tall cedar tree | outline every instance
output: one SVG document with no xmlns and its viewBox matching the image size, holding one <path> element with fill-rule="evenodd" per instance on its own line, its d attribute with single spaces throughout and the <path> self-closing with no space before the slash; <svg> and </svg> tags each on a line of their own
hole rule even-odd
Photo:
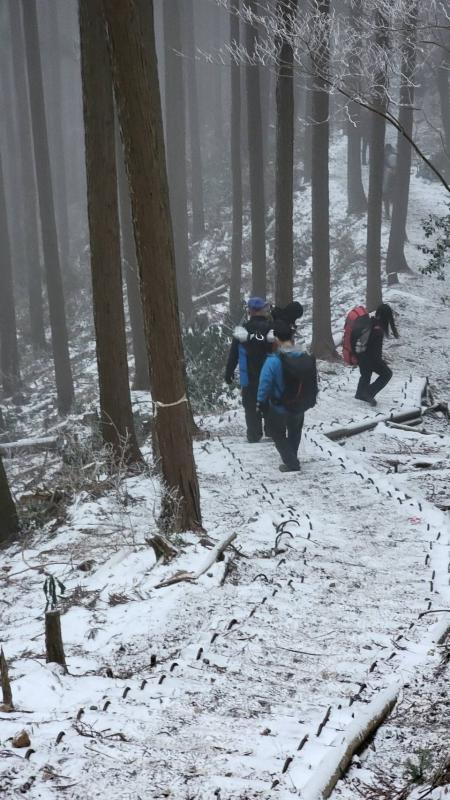
<svg viewBox="0 0 450 800">
<path fill-rule="evenodd" d="M 135 368 L 133 384 L 134 390 L 145 391 L 149 390 L 150 384 L 148 362 L 140 288 L 139 275 L 134 237 L 132 217 L 128 183 L 125 168 L 123 150 L 118 124 L 116 124 L 116 158 L 118 189 L 121 238 L 122 268 L 125 274 L 130 322 L 132 337 Z"/>
<path fill-rule="evenodd" d="M 367 201 L 362 180 L 361 160 L 362 136 L 363 131 L 360 106 L 350 99 L 348 106 L 347 113 L 347 213 L 359 215 L 364 213 L 367 209 Z M 361 58 L 362 38 L 361 34 L 362 12 L 362 0 L 354 0 L 350 12 L 349 24 L 353 26 L 355 34 L 355 44 L 350 57 L 350 70 L 352 86 L 352 90 L 356 95 L 360 89 L 358 76 L 361 72 Z"/>
<path fill-rule="evenodd" d="M 36 0 L 22 0 L 23 20 L 33 139 L 34 156 L 37 182 L 43 251 L 46 274 L 47 289 L 57 396 L 58 411 L 62 414 L 67 414 L 72 406 L 74 395 L 72 375 L 69 354 L 64 295 L 60 264 L 54 202 L 51 178 L 47 128 L 44 101 L 41 60 L 39 46 L 36 5 Z"/>
<path fill-rule="evenodd" d="M 40 7 L 44 13 L 45 26 L 50 45 L 48 49 L 48 67 L 45 79 L 46 98 L 45 98 L 48 126 L 50 134 L 51 162 L 52 181 L 58 232 L 58 241 L 63 272 L 68 272 L 70 247 L 69 236 L 68 203 L 66 166 L 62 109 L 62 78 L 61 74 L 62 54 L 60 39 L 62 32 L 58 18 L 58 3 L 54 4 L 53 0 L 48 0 L 44 6 L 41 0 Z"/>
<path fill-rule="evenodd" d="M 186 151 L 186 108 L 183 69 L 180 10 L 179 0 L 172 0 L 163 4 L 164 35 L 165 47 L 165 126 L 167 153 L 167 164 L 170 198 L 170 205 L 173 223 L 177 283 L 180 308 L 187 322 L 191 321 L 193 314 L 188 228 L 187 178 Z"/>
<path fill-rule="evenodd" d="M 377 57 L 379 62 L 374 79 L 374 92 L 371 105 L 380 113 L 373 113 L 371 123 L 368 204 L 367 233 L 367 271 L 366 304 L 370 310 L 375 309 L 382 301 L 381 268 L 381 238 L 385 136 L 386 122 L 384 115 L 387 109 L 386 75 L 385 56 L 388 43 L 386 18 L 378 11 L 375 11 L 375 40 L 377 47 Z"/>
<path fill-rule="evenodd" d="M 276 148 L 276 194 L 275 217 L 275 246 L 274 250 L 275 272 L 275 304 L 282 307 L 292 301 L 293 297 L 293 177 L 294 155 L 294 85 L 293 50 L 291 34 L 298 6 L 298 0 L 278 0 L 277 15 L 281 22 L 282 35 L 278 53 L 276 95 L 276 123 L 277 127 Z"/>
<path fill-rule="evenodd" d="M 397 141 L 397 159 L 392 212 L 392 217 L 386 263 L 386 272 L 405 272 L 409 270 L 404 251 L 410 185 L 411 159 L 412 153 L 410 143 L 399 130 Z M 402 128 L 411 138 L 413 134 L 414 98 L 414 75 L 416 59 L 416 38 L 418 11 L 418 6 L 416 2 L 409 11 L 403 46 L 400 93 L 400 106 L 398 118 Z"/>
<path fill-rule="evenodd" d="M 241 293 L 242 240 L 243 234 L 242 211 L 243 209 L 242 188 L 241 133 L 241 67 L 239 59 L 231 56 L 231 109 L 230 132 L 230 144 L 232 191 L 232 234 L 231 257 L 230 298 L 230 317 L 233 323 L 238 323 L 242 315 Z M 230 8 L 230 49 L 232 54 L 240 45 L 240 4 L 239 0 Z"/>
<path fill-rule="evenodd" d="M 186 78 L 188 101 L 187 105 L 188 111 L 191 176 L 192 235 L 194 241 L 201 239 L 205 233 L 204 201 L 203 192 L 203 177 L 200 130 L 199 104 L 196 60 L 194 7 L 193 0 L 183 0 L 182 7 L 182 13 L 184 44 L 186 55 Z"/>
<path fill-rule="evenodd" d="M 119 214 L 118 209 L 115 149 L 113 89 L 101 0 L 80 0 L 79 7 L 81 62 L 83 96 L 90 251 L 97 358 L 99 381 L 102 437 L 105 443 L 111 445 L 117 459 L 124 457 L 127 462 L 139 462 L 141 458 L 134 430 L 129 384 L 122 285 Z"/>
<path fill-rule="evenodd" d="M 245 69 L 246 77 L 248 149 L 249 165 L 252 242 L 252 294 L 258 296 L 266 298 L 266 256 L 265 233 L 265 208 L 264 175 L 263 140 L 259 65 L 255 53 L 258 37 L 256 22 L 247 20 L 245 27 L 246 39 L 247 61 Z M 255 16 L 258 12 L 258 0 L 249 0 L 245 3 L 249 11 Z"/>
<path fill-rule="evenodd" d="M 8 5 L 15 95 L 18 121 L 18 141 L 20 156 L 20 176 L 23 196 L 25 225 L 25 249 L 27 265 L 27 282 L 31 340 L 35 352 L 45 346 L 45 340 L 39 241 L 37 195 L 29 105 L 27 81 L 23 54 L 24 46 L 20 8 L 15 0 L 10 0 Z"/>
<path fill-rule="evenodd" d="M 437 85 L 440 102 L 442 123 L 444 133 L 443 138 L 443 149 L 447 158 L 445 174 L 448 181 L 450 178 L 450 158 L 448 153 L 450 138 L 450 102 L 449 79 L 450 59 L 447 57 L 442 57 L 439 65 L 437 69 Z"/>
<path fill-rule="evenodd" d="M 200 497 L 192 444 L 190 417 L 187 401 L 181 335 L 178 312 L 174 249 L 170 212 L 153 20 L 153 3 L 146 0 L 102 0 L 108 30 L 116 100 L 124 145 L 125 159 L 131 194 L 135 235 L 141 283 L 141 288 L 156 417 L 155 429 L 159 446 L 161 470 L 167 491 L 163 505 L 162 518 L 166 526 L 177 531 L 201 527 Z"/>
<path fill-rule="evenodd" d="M 0 357 L 1 379 L 4 395 L 12 395 L 18 390 L 20 382 L 19 363 L 13 278 L 12 263 L 4 182 L 1 155 L 0 156 L 0 240 L 2 244 L 0 252 L 0 333 L 1 344 Z"/>
<path fill-rule="evenodd" d="M 330 243 L 329 220 L 329 95 L 326 81 L 329 70 L 329 37 L 328 28 L 330 8 L 330 0 L 320 0 L 317 5 L 318 12 L 322 17 L 322 23 L 312 58 L 313 73 L 312 78 L 312 162 L 311 185 L 312 217 L 313 304 L 313 325 L 312 348 L 315 355 L 320 358 L 334 357 L 336 353 L 331 328 L 330 283 Z"/>
<path fill-rule="evenodd" d="M 5 542 L 14 534 L 18 531 L 19 526 L 16 508 L 11 494 L 1 455 L 0 456 L 0 545 Z"/>
</svg>

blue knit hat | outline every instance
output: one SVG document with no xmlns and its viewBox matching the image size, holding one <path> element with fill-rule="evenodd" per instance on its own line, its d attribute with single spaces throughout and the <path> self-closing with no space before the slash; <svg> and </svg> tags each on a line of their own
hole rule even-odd
<svg viewBox="0 0 450 800">
<path fill-rule="evenodd" d="M 248 309 L 252 311 L 259 311 L 264 309 L 268 307 L 269 303 L 264 299 L 260 297 L 250 297 L 247 303 Z"/>
</svg>

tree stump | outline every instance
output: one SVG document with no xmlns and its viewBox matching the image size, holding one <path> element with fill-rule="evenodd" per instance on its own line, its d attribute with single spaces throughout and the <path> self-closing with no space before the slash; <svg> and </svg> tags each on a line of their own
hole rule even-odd
<svg viewBox="0 0 450 800">
<path fill-rule="evenodd" d="M 67 672 L 63 643 L 62 640 L 60 618 L 60 612 L 56 610 L 52 610 L 45 613 L 45 632 L 46 654 L 46 663 L 53 662 L 60 664 Z"/>
<path fill-rule="evenodd" d="M 0 648 L 0 676 L 2 692 L 3 706 L 13 708 L 13 703 L 12 692 L 8 672 L 7 662 L 6 661 L 3 650 L 4 649 Z"/>
</svg>

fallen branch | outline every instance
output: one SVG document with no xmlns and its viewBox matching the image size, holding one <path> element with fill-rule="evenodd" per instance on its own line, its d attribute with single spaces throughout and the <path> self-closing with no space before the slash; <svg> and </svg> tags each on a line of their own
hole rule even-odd
<svg viewBox="0 0 450 800">
<path fill-rule="evenodd" d="M 402 411 L 397 414 L 381 415 L 360 423 L 352 423 L 342 428 L 333 429 L 323 432 L 326 437 L 333 441 L 338 439 L 352 436 L 375 428 L 379 423 L 396 422 L 402 422 L 414 419 L 421 415 L 421 408 L 415 408 L 410 410 Z"/>
<path fill-rule="evenodd" d="M 47 450 L 56 450 L 58 447 L 58 441 L 56 437 L 41 437 L 43 438 L 29 439 L 25 439 L 12 442 L 2 442 L 0 445 L 0 454 L 7 458 L 23 452 L 35 453 Z"/>
<path fill-rule="evenodd" d="M 217 544 L 210 552 L 204 564 L 195 572 L 189 572 L 185 571 L 179 572 L 169 578 L 164 580 L 155 586 L 156 589 L 162 588 L 181 582 L 191 582 L 196 580 L 210 568 L 217 560 L 221 560 L 221 557 L 224 551 L 237 536 L 237 534 L 233 533 Z"/>
<path fill-rule="evenodd" d="M 226 292 L 228 288 L 226 284 L 223 284 L 193 298 L 193 303 L 194 307 L 202 304 L 206 300 L 210 301 L 215 299 L 220 300 L 222 295 Z"/>
<path fill-rule="evenodd" d="M 395 683 L 377 697 L 367 706 L 362 709 L 358 718 L 349 727 L 339 743 L 328 749 L 327 754 L 323 761 L 319 764 L 315 774 L 301 790 L 301 795 L 304 800 L 325 800 L 330 797 L 337 783 L 345 774 L 354 756 L 369 740 L 391 712 L 395 705 L 401 688 L 400 683 Z"/>
</svg>

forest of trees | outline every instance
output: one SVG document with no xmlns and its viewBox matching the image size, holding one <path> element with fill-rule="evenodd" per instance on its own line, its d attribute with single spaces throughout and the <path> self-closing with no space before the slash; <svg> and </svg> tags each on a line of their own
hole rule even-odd
<svg viewBox="0 0 450 800">
<path fill-rule="evenodd" d="M 153 449 L 166 491 L 160 518 L 164 528 L 202 530 L 200 496 L 193 451 L 195 428 L 187 381 L 186 336 L 209 331 L 202 296 L 227 287 L 220 324 L 225 332 L 242 317 L 243 298 L 252 293 L 282 305 L 298 298 L 298 287 L 311 286 L 312 352 L 319 358 L 336 359 L 333 331 L 331 263 L 347 258 L 331 235 L 334 208 L 329 189 L 332 147 L 346 139 L 343 191 L 348 218 L 367 220 L 366 268 L 366 304 L 372 311 L 382 299 L 387 274 L 409 270 L 403 247 L 407 238 L 409 186 L 412 166 L 450 192 L 449 4 L 444 0 L 262 0 L 20 0 L 3 0 L 0 4 L 2 128 L 0 138 L 0 353 L 2 400 L 24 403 L 31 394 L 35 369 L 52 370 L 56 408 L 64 418 L 86 402 L 74 380 L 74 348 L 83 325 L 94 332 L 98 372 L 100 433 L 116 459 L 138 470 L 143 463 L 132 411 L 131 388 L 151 392 L 153 407 Z M 0 540 L 17 531 L 18 521 L 3 465 L 0 460 Z M 295 197 L 310 222 L 307 237 L 300 240 L 294 217 Z M 382 254 L 381 233 L 387 202 L 392 207 L 388 252 Z M 198 256 L 207 245 L 221 253 L 210 270 Z M 395 175 L 386 174 L 386 142 L 392 143 L 396 152 Z M 1 415 L 0 426 L 8 438 L 7 422 Z"/>
</svg>

